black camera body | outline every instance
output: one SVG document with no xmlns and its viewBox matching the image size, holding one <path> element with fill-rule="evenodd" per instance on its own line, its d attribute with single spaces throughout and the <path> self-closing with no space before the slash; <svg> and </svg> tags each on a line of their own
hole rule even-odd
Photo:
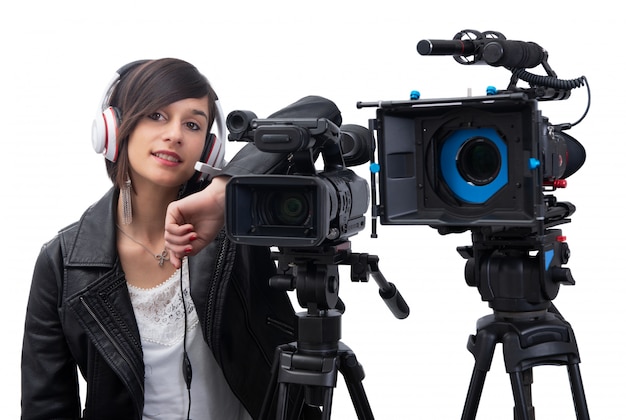
<svg viewBox="0 0 626 420">
<path fill-rule="evenodd" d="M 251 111 L 232 111 L 226 120 L 231 140 L 253 141 L 257 148 L 264 152 L 282 154 L 287 161 L 287 174 L 246 175 L 233 177 L 226 186 L 226 232 L 234 242 L 252 245 L 287 247 L 315 247 L 344 240 L 364 229 L 365 225 L 365 214 L 369 207 L 369 188 L 367 182 L 345 167 L 341 147 L 342 132 L 333 122 L 325 118 L 280 118 L 258 119 Z M 320 154 L 324 159 L 324 171 L 318 171 L 315 167 L 315 159 Z"/>
<path fill-rule="evenodd" d="M 416 48 L 421 55 L 452 55 L 458 63 L 467 65 L 483 63 L 508 69 L 512 74 L 508 87 L 502 91 L 489 86 L 486 96 L 428 99 L 420 99 L 417 91 L 411 92 L 411 101 L 357 102 L 357 108 L 376 107 L 376 119 L 370 120 L 370 130 L 377 133 L 378 163 L 372 161 L 372 184 L 378 179 L 380 203 L 373 199 L 372 212 L 384 225 L 428 225 L 438 229 L 441 234 L 488 228 L 494 231 L 512 230 L 540 232 L 547 227 L 566 222 L 575 209 L 570 203 L 558 202 L 554 196 L 546 193 L 567 186 L 565 179 L 581 168 L 586 158 L 585 148 L 575 139 L 564 132 L 586 117 L 589 106 L 582 117 L 574 123 L 553 124 L 539 111 L 538 102 L 569 99 L 572 89 L 588 85 L 585 77 L 569 80 L 559 79 L 547 61 L 548 53 L 537 43 L 507 40 L 500 32 L 464 30 L 455 35 L 453 40 L 421 40 Z M 545 76 L 530 73 L 525 69 L 541 65 L 546 72 Z M 516 86 L 520 80 L 529 84 L 526 88 Z"/>
<path fill-rule="evenodd" d="M 568 176 L 577 162 L 582 146 L 572 138 L 550 124 L 538 109 L 537 100 L 528 98 L 523 92 L 479 97 L 423 100 L 382 104 L 377 111 L 375 125 L 377 132 L 380 169 L 380 205 L 377 212 L 382 224 L 446 226 L 528 226 L 546 217 L 543 191 L 547 188 L 560 186 L 558 181 Z"/>
<path fill-rule="evenodd" d="M 362 197 L 369 197 L 367 182 L 347 169 L 320 173 L 316 175 L 280 175 L 236 176 L 227 184 L 227 232 L 235 242 L 257 245 L 288 247 L 316 247 L 327 241 L 342 240 L 354 235 L 365 228 L 364 212 L 367 212 L 369 200 Z"/>
</svg>

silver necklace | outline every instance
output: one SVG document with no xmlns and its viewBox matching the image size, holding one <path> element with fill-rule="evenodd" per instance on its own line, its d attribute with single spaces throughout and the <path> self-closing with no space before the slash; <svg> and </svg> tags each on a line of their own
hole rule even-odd
<svg viewBox="0 0 626 420">
<path fill-rule="evenodd" d="M 165 261 L 169 261 L 169 253 L 165 247 L 162 252 L 158 254 L 156 254 L 143 244 L 132 237 L 128 234 L 116 223 L 116 226 L 120 232 L 132 241 L 139 245 L 143 248 L 158 261 L 159 266 L 162 267 Z"/>
</svg>

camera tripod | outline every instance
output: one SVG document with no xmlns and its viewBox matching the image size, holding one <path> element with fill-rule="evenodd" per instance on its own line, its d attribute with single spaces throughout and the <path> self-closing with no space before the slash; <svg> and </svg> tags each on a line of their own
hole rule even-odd
<svg viewBox="0 0 626 420">
<path fill-rule="evenodd" d="M 465 275 L 468 285 L 477 287 L 484 301 L 488 301 L 494 313 L 478 320 L 476 334 L 469 337 L 467 348 L 476 359 L 461 420 L 475 419 L 486 376 L 491 364 L 496 343 L 502 344 L 506 370 L 510 377 L 515 406 L 514 420 L 535 420 L 535 412 L 532 402 L 532 368 L 541 365 L 566 365 L 576 414 L 578 420 L 590 420 L 579 367 L 580 358 L 572 327 L 555 308 L 552 301 L 557 295 L 560 284 L 574 284 L 570 270 L 560 266 L 569 260 L 569 248 L 559 229 L 553 229 L 527 233 L 520 229 L 504 230 L 495 233 L 489 229 L 473 229 L 472 234 L 473 246 L 456 248 L 467 261 Z"/>
<path fill-rule="evenodd" d="M 272 376 L 262 409 L 260 418 L 264 420 L 300 419 L 305 405 L 310 409 L 316 407 L 321 411 L 322 419 L 330 420 L 333 390 L 336 386 L 338 372 L 343 375 L 356 413 L 359 420 L 374 420 L 373 414 L 362 383 L 365 376 L 364 371 L 351 349 L 340 341 L 343 305 L 338 296 L 339 282 L 338 264 L 351 265 L 351 281 L 367 281 L 370 273 L 379 287 L 380 295 L 396 318 L 406 318 L 409 313 L 409 308 L 393 284 L 387 282 L 378 268 L 378 257 L 365 254 L 351 254 L 349 241 L 313 249 L 292 248 L 273 254 L 279 262 L 278 268 L 286 273 L 275 276 L 270 280 L 272 287 L 283 290 L 296 290 L 299 304 L 308 311 L 298 313 L 298 341 L 277 347 L 274 358 Z M 274 410 L 276 417 L 269 417 Z"/>
</svg>

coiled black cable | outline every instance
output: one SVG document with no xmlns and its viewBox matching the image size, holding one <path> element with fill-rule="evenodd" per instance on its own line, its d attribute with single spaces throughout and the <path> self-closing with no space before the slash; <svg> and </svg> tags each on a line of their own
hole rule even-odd
<svg viewBox="0 0 626 420">
<path fill-rule="evenodd" d="M 580 87 L 585 85 L 587 81 L 585 76 L 580 77 L 575 79 L 565 80 L 557 78 L 557 77 L 533 74 L 522 68 L 511 69 L 512 74 L 516 77 L 528 83 L 532 86 L 539 86 L 555 88 L 556 89 L 569 90 Z"/>
<path fill-rule="evenodd" d="M 587 78 L 584 76 L 574 79 L 562 79 L 552 76 L 537 75 L 529 72 L 522 68 L 518 68 L 516 69 L 509 69 L 515 77 L 526 82 L 530 85 L 536 87 L 546 87 L 564 91 L 567 91 L 584 86 L 587 88 L 588 98 L 586 108 L 581 117 L 574 123 L 561 124 L 560 129 L 568 129 L 580 123 L 587 115 L 590 109 L 591 93 Z"/>
</svg>

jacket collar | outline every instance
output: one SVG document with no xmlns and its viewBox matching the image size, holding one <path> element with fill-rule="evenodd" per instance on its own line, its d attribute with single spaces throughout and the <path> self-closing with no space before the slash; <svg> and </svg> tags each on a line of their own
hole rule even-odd
<svg viewBox="0 0 626 420">
<path fill-rule="evenodd" d="M 115 219 L 119 190 L 112 187 L 101 199 L 87 209 L 75 226 L 75 236 L 66 242 L 67 250 L 66 266 L 95 266 L 112 267 L 117 259 L 115 224 Z"/>
<path fill-rule="evenodd" d="M 67 228 L 63 233 L 66 258 L 66 267 L 97 267 L 110 268 L 114 267 L 118 260 L 115 223 L 119 192 L 118 188 L 111 188 L 104 196 L 85 211 L 78 222 Z M 190 275 L 194 278 L 201 273 L 205 275 L 213 273 L 216 256 L 219 252 L 218 247 L 225 239 L 223 230 L 216 240 L 200 251 L 197 257 L 190 257 Z"/>
</svg>

